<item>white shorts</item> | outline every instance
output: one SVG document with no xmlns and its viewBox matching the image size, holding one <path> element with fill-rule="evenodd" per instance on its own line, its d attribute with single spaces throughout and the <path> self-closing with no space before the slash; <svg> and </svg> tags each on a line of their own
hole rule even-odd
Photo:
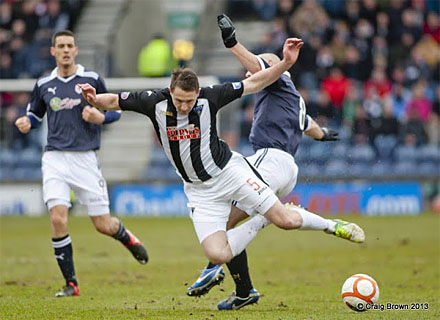
<svg viewBox="0 0 440 320">
<path fill-rule="evenodd" d="M 99 165 L 97 155 L 95 151 L 48 151 L 43 154 L 42 163 L 43 189 L 43 198 L 49 209 L 57 205 L 64 205 L 71 208 L 71 190 L 73 190 L 76 198 L 79 202 L 88 207 L 88 216 L 96 216 L 105 214 L 109 214 L 109 202 L 106 182 L 102 175 Z"/>
<path fill-rule="evenodd" d="M 280 200 L 284 198 L 292 191 L 296 184 L 298 173 L 298 167 L 295 162 L 293 157 L 288 152 L 273 148 L 258 149 L 255 154 L 246 158 L 257 170 L 264 180 L 275 193 Z M 255 215 L 256 213 L 253 209 L 240 202 L 236 203 L 233 203 L 240 209 L 244 211 L 251 216 Z"/>
<path fill-rule="evenodd" d="M 193 221 L 196 232 L 200 242 L 213 233 L 221 230 L 226 232 L 226 225 L 231 210 L 232 200 L 236 199 L 257 213 L 263 215 L 273 206 L 278 199 L 272 190 L 262 181 L 258 177 L 243 157 L 242 155 L 234 152 L 231 159 L 226 166 L 218 176 L 213 177 L 207 181 L 199 183 L 184 183 L 184 190 L 189 200 L 188 206 L 192 209 L 190 215 Z"/>
</svg>

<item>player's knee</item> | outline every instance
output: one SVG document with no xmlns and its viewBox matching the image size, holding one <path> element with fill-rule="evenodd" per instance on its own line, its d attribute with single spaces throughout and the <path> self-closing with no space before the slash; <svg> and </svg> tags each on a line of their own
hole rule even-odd
<svg viewBox="0 0 440 320">
<path fill-rule="evenodd" d="M 65 228 L 67 225 L 67 218 L 62 215 L 55 212 L 52 212 L 51 215 L 51 222 L 53 226 L 56 230 L 61 228 Z"/>
<path fill-rule="evenodd" d="M 232 254 L 226 250 L 214 250 L 216 251 L 212 251 L 206 254 L 210 262 L 217 265 L 220 264 L 228 263 L 232 258 Z"/>
</svg>

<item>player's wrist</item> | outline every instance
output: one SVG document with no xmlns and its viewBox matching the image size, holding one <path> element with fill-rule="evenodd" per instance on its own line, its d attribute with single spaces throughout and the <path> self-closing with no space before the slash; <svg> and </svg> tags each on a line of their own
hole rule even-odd
<svg viewBox="0 0 440 320">
<path fill-rule="evenodd" d="M 226 48 L 233 48 L 236 44 L 237 46 L 238 42 L 235 37 L 236 36 L 232 36 L 232 37 L 225 39 L 223 41 Z"/>
</svg>

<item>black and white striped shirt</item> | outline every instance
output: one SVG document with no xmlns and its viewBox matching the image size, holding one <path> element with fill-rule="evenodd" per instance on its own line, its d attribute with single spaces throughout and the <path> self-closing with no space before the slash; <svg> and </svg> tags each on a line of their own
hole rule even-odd
<svg viewBox="0 0 440 320">
<path fill-rule="evenodd" d="M 174 105 L 168 88 L 158 90 L 135 92 L 131 93 L 123 92 L 119 94 L 119 105 L 121 109 L 133 111 L 147 115 L 151 120 L 161 144 L 167 156 L 182 179 L 187 182 L 205 181 L 219 174 L 229 161 L 232 155 L 228 145 L 223 141 L 219 139 L 216 128 L 216 115 L 220 108 L 241 96 L 243 92 L 243 83 L 227 83 L 202 88 L 195 105 L 188 115 L 182 115 L 178 113 Z"/>
</svg>

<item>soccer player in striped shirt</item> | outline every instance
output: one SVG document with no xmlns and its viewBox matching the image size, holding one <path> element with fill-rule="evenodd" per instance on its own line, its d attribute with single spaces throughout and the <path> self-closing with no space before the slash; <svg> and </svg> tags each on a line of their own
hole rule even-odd
<svg viewBox="0 0 440 320">
<path fill-rule="evenodd" d="M 173 72 L 170 87 L 164 89 L 129 93 L 123 92 L 119 94 L 96 94 L 95 88 L 89 84 L 80 85 L 84 96 L 95 107 L 106 110 L 129 110 L 144 114 L 150 118 L 163 149 L 184 183 L 184 190 L 188 198 L 191 211 L 190 215 L 203 250 L 210 262 L 216 265 L 229 262 L 234 257 L 241 253 L 264 225 L 266 219 L 282 229 L 310 228 L 310 216 L 317 216 L 304 210 L 288 210 L 278 199 L 275 194 L 260 178 L 254 167 L 250 165 L 242 155 L 231 151 L 226 143 L 219 139 L 216 129 L 216 115 L 219 109 L 243 95 L 256 93 L 274 82 L 296 62 L 303 43 L 301 39 L 291 38 L 286 40 L 283 49 L 283 59 L 272 67 L 257 73 L 240 82 L 223 84 L 200 88 L 196 74 L 191 69 L 178 69 Z M 226 227 L 233 199 L 239 201 L 243 206 L 251 208 L 260 219 L 251 219 L 237 227 L 226 232 Z M 330 227 L 326 224 L 317 226 L 316 230 L 324 230 Z"/>
</svg>

